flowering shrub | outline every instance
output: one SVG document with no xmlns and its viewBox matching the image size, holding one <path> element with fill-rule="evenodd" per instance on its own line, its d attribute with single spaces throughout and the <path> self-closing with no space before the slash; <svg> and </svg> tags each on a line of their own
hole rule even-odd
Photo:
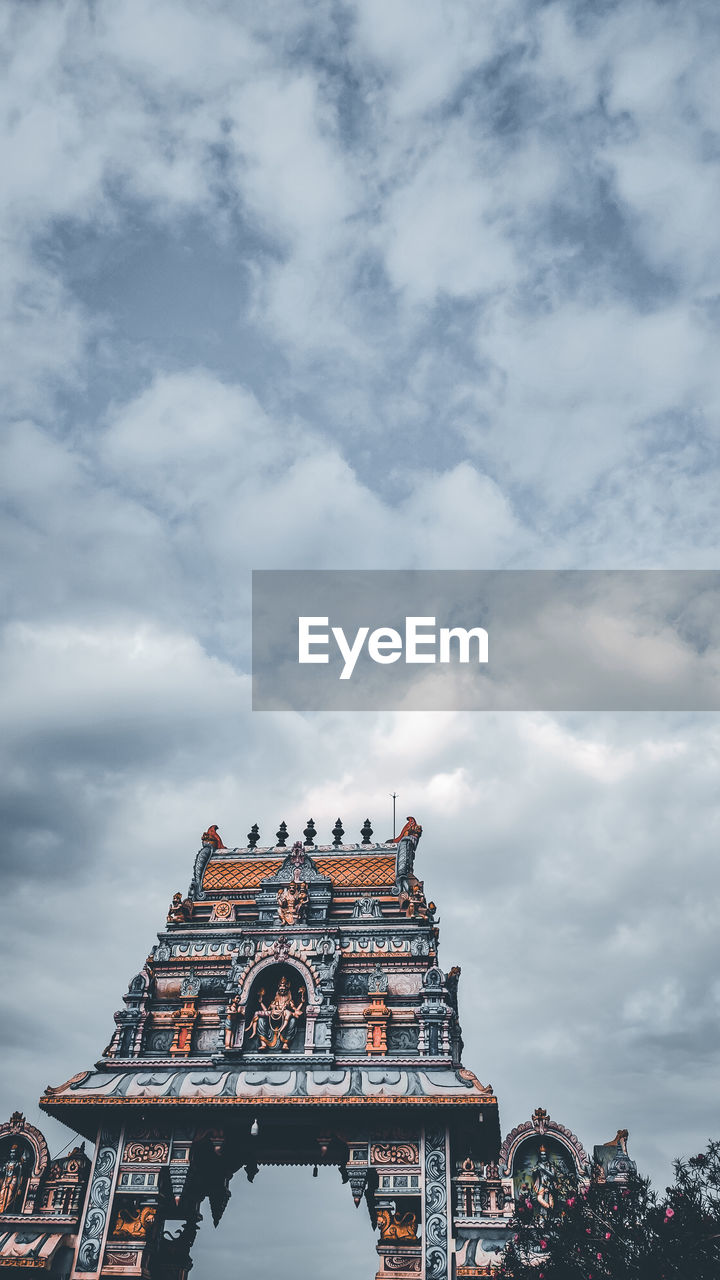
<svg viewBox="0 0 720 1280">
<path fill-rule="evenodd" d="M 557 1188 L 555 1209 L 545 1214 L 524 1196 L 513 1222 L 513 1237 L 506 1247 L 500 1275 L 521 1280 L 603 1280 L 720 1280 L 720 1142 L 710 1142 L 705 1152 L 674 1164 L 675 1181 L 662 1198 L 651 1189 L 648 1180 L 633 1175 L 623 1187 L 593 1180 L 580 1190 L 568 1180 Z"/>
</svg>

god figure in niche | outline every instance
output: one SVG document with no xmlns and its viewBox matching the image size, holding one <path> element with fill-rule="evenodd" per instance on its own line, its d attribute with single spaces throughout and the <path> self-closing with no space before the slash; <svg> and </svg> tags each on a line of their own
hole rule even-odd
<svg viewBox="0 0 720 1280">
<path fill-rule="evenodd" d="M 18 1144 L 13 1144 L 8 1159 L 0 1168 L 0 1213 L 8 1212 L 19 1198 L 24 1172 L 24 1166 L 29 1157 L 21 1152 Z"/>
<path fill-rule="evenodd" d="M 287 885 L 280 888 L 277 893 L 278 915 L 281 922 L 286 925 L 294 925 L 304 918 L 306 905 L 309 901 L 306 883 L 291 881 Z"/>
<path fill-rule="evenodd" d="M 246 1033 L 249 1039 L 257 1036 L 259 1051 L 264 1052 L 279 1047 L 284 1051 L 288 1051 L 292 1037 L 304 1012 L 307 998 L 305 988 L 301 987 L 297 1000 L 294 999 L 287 977 L 282 975 L 276 991 L 269 1005 L 265 1005 L 265 990 L 261 989 L 259 995 L 259 1005 L 249 1025 Z"/>
</svg>

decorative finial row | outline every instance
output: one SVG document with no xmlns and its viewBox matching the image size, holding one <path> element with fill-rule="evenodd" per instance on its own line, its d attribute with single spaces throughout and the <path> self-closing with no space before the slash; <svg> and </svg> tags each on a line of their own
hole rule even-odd
<svg viewBox="0 0 720 1280">
<path fill-rule="evenodd" d="M 202 835 L 202 843 L 210 845 L 216 849 L 222 849 L 226 847 L 222 841 L 215 823 Z M 315 847 L 317 832 L 313 818 L 309 818 L 303 832 L 305 849 Z M 332 829 L 332 846 L 338 848 L 342 846 L 345 832 L 339 817 Z M 276 847 L 285 848 L 288 840 L 288 828 L 286 822 L 282 820 L 276 833 Z M 257 847 L 260 839 L 260 832 L 258 824 L 253 824 L 247 835 L 248 849 L 252 851 Z M 369 818 L 365 819 L 360 832 L 363 846 L 372 844 L 373 830 Z"/>
</svg>

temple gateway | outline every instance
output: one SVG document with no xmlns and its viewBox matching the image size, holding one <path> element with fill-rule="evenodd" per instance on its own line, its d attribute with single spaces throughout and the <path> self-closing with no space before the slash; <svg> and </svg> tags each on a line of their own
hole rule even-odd
<svg viewBox="0 0 720 1280">
<path fill-rule="evenodd" d="M 435 909 L 415 871 L 422 827 L 410 816 L 399 838 L 378 844 L 367 820 L 358 843 L 348 843 L 339 819 L 329 844 L 317 844 L 313 820 L 292 846 L 283 822 L 271 847 L 260 847 L 257 825 L 242 848 L 226 848 L 215 825 L 203 834 L 187 895 L 174 894 L 164 928 L 141 970 L 131 979 L 110 1040 L 97 1063 L 43 1094 L 39 1106 L 88 1140 L 52 1161 L 43 1135 L 17 1112 L 0 1129 L 0 1274 L 33 1268 L 61 1280 L 124 1276 L 186 1280 L 204 1199 L 217 1226 L 228 1202 L 232 1176 L 241 1169 L 251 1183 L 265 1164 L 336 1165 L 356 1206 L 363 1203 L 377 1237 L 377 1280 L 439 1280 L 496 1275 L 517 1196 L 532 1197 L 541 1209 L 552 1206 L 553 1187 L 562 1170 L 583 1183 L 590 1176 L 591 1162 L 576 1136 L 541 1109 L 502 1138 L 494 1091 L 463 1064 L 458 1002 L 459 968 L 440 968 Z M 593 1158 L 606 1180 L 623 1180 L 632 1167 L 623 1131 L 595 1149 Z"/>
</svg>

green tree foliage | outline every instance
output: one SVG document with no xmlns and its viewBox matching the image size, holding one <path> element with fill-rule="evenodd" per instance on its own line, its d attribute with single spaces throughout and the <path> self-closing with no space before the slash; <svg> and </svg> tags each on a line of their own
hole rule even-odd
<svg viewBox="0 0 720 1280">
<path fill-rule="evenodd" d="M 501 1275 L 516 1280 L 720 1280 L 720 1142 L 711 1141 L 704 1152 L 687 1160 L 674 1161 L 675 1181 L 661 1200 L 651 1188 L 648 1180 L 633 1175 L 624 1183 L 605 1183 L 593 1178 L 586 1190 L 560 1179 L 554 1189 L 554 1207 L 544 1214 L 533 1196 L 523 1197 L 516 1207 L 512 1236 L 504 1254 Z"/>
</svg>

